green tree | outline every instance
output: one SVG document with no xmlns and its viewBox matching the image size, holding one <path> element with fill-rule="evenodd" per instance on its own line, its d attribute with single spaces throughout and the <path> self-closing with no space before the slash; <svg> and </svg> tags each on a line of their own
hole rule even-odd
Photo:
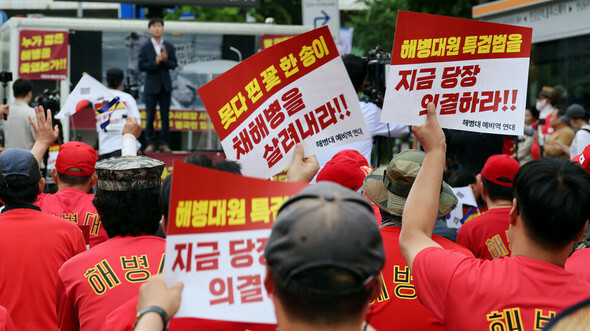
<svg viewBox="0 0 590 331">
<path fill-rule="evenodd" d="M 185 13 L 192 13 L 195 17 L 194 21 L 223 22 L 244 22 L 247 14 L 255 18 L 257 22 L 264 22 L 267 17 L 274 17 L 276 24 L 294 25 L 298 25 L 302 23 L 301 10 L 301 0 L 285 0 L 281 1 L 271 0 L 260 0 L 260 7 L 255 9 L 250 8 L 228 7 L 190 6 L 184 6 L 176 7 L 175 10 L 166 13 L 164 18 L 167 20 L 178 20 Z"/>
<path fill-rule="evenodd" d="M 195 17 L 194 21 L 223 22 L 245 22 L 246 10 L 242 8 L 234 7 L 215 7 L 193 6 L 179 6 L 174 11 L 165 13 L 165 20 L 176 20 L 180 19 L 181 15 L 185 13 L 192 13 Z"/>
<path fill-rule="evenodd" d="M 358 0 L 367 5 L 368 10 L 350 13 L 348 21 L 343 23 L 344 26 L 350 26 L 354 28 L 353 47 L 359 55 L 366 55 L 370 49 L 374 49 L 377 45 L 381 45 L 385 51 L 390 52 L 393 47 L 393 40 L 398 10 L 402 10 L 441 15 L 465 18 L 471 18 L 471 10 L 472 6 L 478 3 L 478 0 Z"/>
<path fill-rule="evenodd" d="M 276 24 L 294 25 L 298 25 L 302 24 L 302 9 L 301 0 L 284 0 L 280 1 L 274 0 L 260 0 L 260 7 L 250 13 L 256 18 L 257 22 L 264 22 L 265 18 L 272 17 L 275 19 Z"/>
</svg>

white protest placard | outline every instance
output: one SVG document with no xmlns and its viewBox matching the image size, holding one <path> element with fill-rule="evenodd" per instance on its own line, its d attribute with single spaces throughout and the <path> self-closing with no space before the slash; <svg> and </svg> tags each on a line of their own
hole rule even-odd
<svg viewBox="0 0 590 331">
<path fill-rule="evenodd" d="M 400 11 L 398 15 L 390 70 L 387 79 L 386 92 L 381 121 L 409 125 L 421 125 L 426 119 L 426 106 L 430 101 L 436 105 L 438 120 L 443 128 L 509 135 L 521 135 L 523 131 L 532 29 L 523 27 L 433 15 Z"/>
<path fill-rule="evenodd" d="M 221 329 L 256 329 L 276 323 L 273 305 L 264 288 L 265 269 L 264 248 L 279 208 L 291 196 L 296 194 L 309 184 L 278 182 L 246 177 L 196 166 L 175 161 L 172 181 L 166 244 L 166 261 L 165 279 L 169 285 L 181 280 L 184 284 L 181 306 L 175 316 L 221 321 L 215 325 Z M 242 323 L 256 323 L 261 325 L 246 325 Z"/>
<path fill-rule="evenodd" d="M 291 38 L 254 55 L 202 87 L 198 91 L 221 142 L 227 159 L 239 161 L 243 174 L 252 177 L 269 178 L 289 166 L 292 161 L 295 144 L 302 141 L 306 156 L 369 137 L 369 133 L 362 114 L 356 93 L 327 27 L 323 27 Z"/>
</svg>

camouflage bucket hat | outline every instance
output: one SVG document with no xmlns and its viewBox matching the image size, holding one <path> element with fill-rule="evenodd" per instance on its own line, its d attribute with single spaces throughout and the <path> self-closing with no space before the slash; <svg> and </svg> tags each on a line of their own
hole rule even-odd
<svg viewBox="0 0 590 331">
<path fill-rule="evenodd" d="M 143 156 L 125 156 L 121 157 L 114 157 L 96 162 L 96 173 L 98 177 L 97 188 L 108 191 L 128 191 L 145 189 L 161 186 L 161 176 L 165 165 L 162 161 Z"/>
<path fill-rule="evenodd" d="M 365 179 L 363 184 L 365 191 L 372 201 L 382 209 L 393 215 L 400 216 L 402 215 L 406 200 L 412 185 L 423 163 L 425 154 L 423 152 L 415 150 L 406 150 L 394 156 L 389 165 L 380 167 L 372 171 Z M 438 213 L 437 217 L 447 216 L 458 202 L 449 185 L 443 181 L 441 188 Z"/>
</svg>

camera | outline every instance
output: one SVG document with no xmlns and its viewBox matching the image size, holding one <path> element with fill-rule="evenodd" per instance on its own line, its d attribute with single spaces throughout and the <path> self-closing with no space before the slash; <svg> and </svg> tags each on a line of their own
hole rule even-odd
<svg viewBox="0 0 590 331">
<path fill-rule="evenodd" d="M 13 80 L 13 77 L 12 72 L 5 71 L 1 71 L 3 72 L 0 72 L 0 82 L 5 85 L 9 82 Z"/>
<path fill-rule="evenodd" d="M 59 91 L 55 90 L 45 89 L 42 94 L 38 96 L 37 102 L 39 105 L 44 107 L 46 111 L 51 110 L 54 118 L 60 111 L 60 98 Z M 54 119 L 54 122 L 58 121 Z"/>
<path fill-rule="evenodd" d="M 382 107 L 385 94 L 387 71 L 391 61 L 391 55 L 385 52 L 382 47 L 378 45 L 375 49 L 370 51 L 367 58 L 368 62 L 367 69 L 367 75 L 365 83 L 365 88 L 363 92 L 366 97 L 366 101 L 373 103 L 380 107 Z"/>
</svg>

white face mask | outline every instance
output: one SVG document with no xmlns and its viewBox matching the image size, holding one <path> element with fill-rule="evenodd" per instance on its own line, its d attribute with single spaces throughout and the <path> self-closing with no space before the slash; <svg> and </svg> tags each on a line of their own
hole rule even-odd
<svg viewBox="0 0 590 331">
<path fill-rule="evenodd" d="M 542 101 L 536 101 L 536 108 L 540 113 L 543 109 L 547 104 L 547 99 L 544 98 Z"/>
</svg>

